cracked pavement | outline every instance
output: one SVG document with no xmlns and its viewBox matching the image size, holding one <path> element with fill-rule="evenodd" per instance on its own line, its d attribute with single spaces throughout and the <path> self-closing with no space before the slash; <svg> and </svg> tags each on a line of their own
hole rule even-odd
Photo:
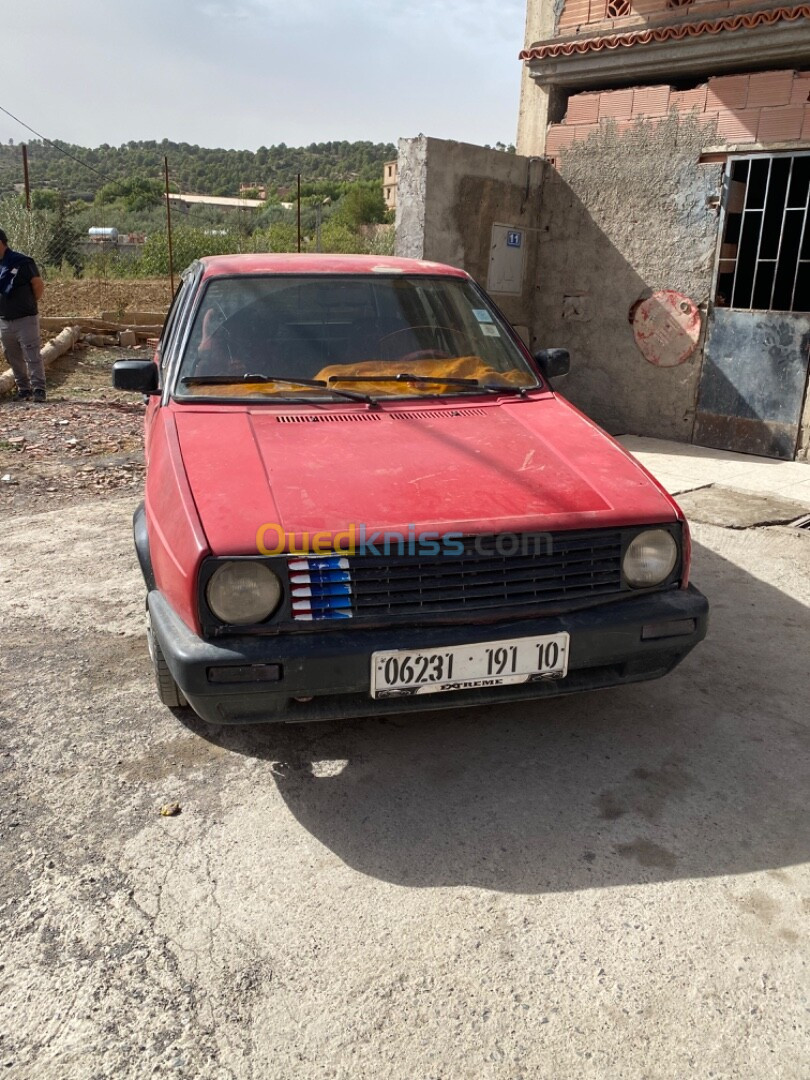
<svg viewBox="0 0 810 1080">
<path fill-rule="evenodd" d="M 0 1072 L 7 1077 L 70 1080 L 123 1077 L 459 1080 L 584 1077 L 806 1077 L 808 922 L 810 914 L 807 675 L 810 630 L 810 533 L 780 527 L 745 529 L 696 524 L 694 579 L 713 604 L 710 636 L 674 674 L 658 682 L 535 704 L 300 727 L 205 728 L 188 713 L 177 717 L 157 703 L 143 633 L 143 590 L 131 545 L 132 494 L 107 494 L 50 509 L 28 506 L 4 516 L 0 552 L 0 844 Z M 176 800 L 179 816 L 160 818 L 159 806 Z"/>
</svg>

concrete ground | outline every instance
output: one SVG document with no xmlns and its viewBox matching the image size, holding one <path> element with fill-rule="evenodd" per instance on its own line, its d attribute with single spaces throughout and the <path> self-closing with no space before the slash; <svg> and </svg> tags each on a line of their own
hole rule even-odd
<svg viewBox="0 0 810 1080">
<path fill-rule="evenodd" d="M 734 490 L 770 497 L 778 497 L 806 504 L 810 509 L 810 463 L 795 461 L 784 461 L 687 444 L 636 436 L 622 436 L 619 441 L 629 450 L 674 494 L 710 485 L 723 486 Z"/>
<path fill-rule="evenodd" d="M 810 833 L 808 826 L 808 642 L 810 638 L 810 532 L 779 525 L 751 528 L 711 524 L 719 511 L 696 491 L 694 580 L 712 599 L 710 637 L 666 680 L 538 704 L 427 714 L 423 717 L 290 728 L 204 729 L 187 716 L 178 719 L 156 702 L 143 635 L 143 594 L 130 543 L 131 492 L 79 497 L 55 510 L 24 507 L 4 515 L 0 553 L 0 1070 L 7 1077 L 64 1080 L 155 1077 L 434 1080 L 808 1076 L 807 989 Z M 681 467 L 722 488 L 702 455 L 679 454 Z M 180 803 L 179 817 L 160 817 L 162 803 Z"/>
</svg>

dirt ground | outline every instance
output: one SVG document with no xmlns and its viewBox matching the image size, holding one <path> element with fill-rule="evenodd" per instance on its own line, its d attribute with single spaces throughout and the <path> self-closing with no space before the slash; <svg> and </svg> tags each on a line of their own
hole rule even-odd
<svg viewBox="0 0 810 1080">
<path fill-rule="evenodd" d="M 710 637 L 664 681 L 532 704 L 300 727 L 205 728 L 186 711 L 175 716 L 157 703 L 143 632 L 144 591 L 131 544 L 131 514 L 141 495 L 136 471 L 117 487 L 72 485 L 78 470 L 135 450 L 141 407 L 102 386 L 112 356 L 84 354 L 40 411 L 0 403 L 1 438 L 40 440 L 47 452 L 4 448 L 1 468 L 19 481 L 0 506 L 0 1000 L 0 1070 L 14 1080 L 88 1080 L 175 1077 L 191 1080 L 528 1080 L 806 1077 L 810 885 L 808 658 L 810 634 L 810 533 L 783 527 L 733 529 L 696 524 L 694 579 L 713 603 Z M 178 817 L 159 816 L 168 801 L 181 804 Z"/>
<path fill-rule="evenodd" d="M 78 348 L 55 364 L 48 374 L 47 404 L 15 403 L 0 397 L 0 521 L 10 512 L 54 506 L 90 493 L 107 492 L 123 488 L 138 492 L 143 482 L 142 432 L 145 408 L 137 395 L 118 392 L 111 385 L 111 364 L 120 356 L 133 355 L 133 349 Z"/>
<path fill-rule="evenodd" d="M 127 311 L 166 311 L 172 297 L 169 279 L 126 280 L 112 279 L 104 280 L 81 280 L 68 281 L 48 281 L 43 297 L 39 304 L 40 314 L 44 316 L 98 316 L 103 312 L 116 312 L 122 316 Z"/>
</svg>

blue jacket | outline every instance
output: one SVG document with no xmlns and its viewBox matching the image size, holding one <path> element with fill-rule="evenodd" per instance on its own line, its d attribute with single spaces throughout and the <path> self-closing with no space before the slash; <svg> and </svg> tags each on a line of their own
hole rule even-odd
<svg viewBox="0 0 810 1080">
<path fill-rule="evenodd" d="M 8 247 L 0 263 L 0 295 L 9 296 L 14 288 L 19 271 L 31 258 L 9 248 Z"/>
</svg>

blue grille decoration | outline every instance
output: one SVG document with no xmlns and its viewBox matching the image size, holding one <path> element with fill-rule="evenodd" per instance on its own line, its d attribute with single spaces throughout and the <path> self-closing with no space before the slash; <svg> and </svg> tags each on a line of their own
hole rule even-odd
<svg viewBox="0 0 810 1080">
<path fill-rule="evenodd" d="M 353 618 L 352 581 L 348 559 L 337 556 L 313 557 L 289 559 L 288 565 L 290 580 L 293 619 L 300 621 L 317 621 Z"/>
</svg>

